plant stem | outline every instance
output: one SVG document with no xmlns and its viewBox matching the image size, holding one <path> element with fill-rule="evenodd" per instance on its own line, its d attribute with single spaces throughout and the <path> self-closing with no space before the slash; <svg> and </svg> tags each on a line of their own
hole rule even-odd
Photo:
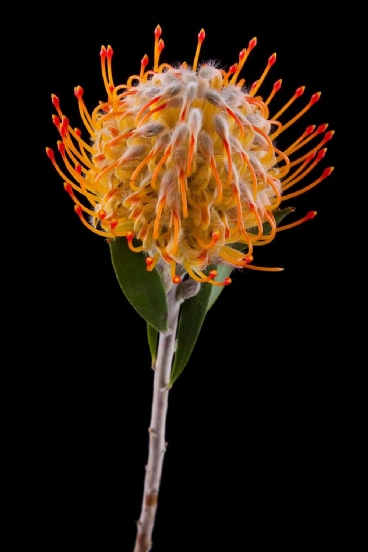
<svg viewBox="0 0 368 552">
<path fill-rule="evenodd" d="M 170 334 L 159 334 L 159 340 L 157 358 L 155 365 L 153 399 L 149 432 L 149 453 L 144 485 L 144 492 L 140 518 L 138 522 L 138 528 L 134 552 L 147 552 L 151 549 L 152 543 L 151 539 L 155 520 L 164 456 L 167 445 L 165 441 L 165 431 L 169 389 L 168 385 L 170 376 L 175 346 L 176 332 L 180 307 L 180 301 L 175 300 L 175 292 L 173 288 L 167 295 L 168 299 L 169 311 L 168 325 Z"/>
</svg>

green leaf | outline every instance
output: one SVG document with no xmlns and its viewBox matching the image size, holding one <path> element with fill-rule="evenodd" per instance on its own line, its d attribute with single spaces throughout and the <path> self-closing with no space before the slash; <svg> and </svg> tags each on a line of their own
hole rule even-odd
<svg viewBox="0 0 368 552">
<path fill-rule="evenodd" d="M 210 284 L 205 284 L 210 286 L 211 290 L 207 307 L 207 313 L 218 298 L 219 296 L 226 286 L 214 286 Z M 216 268 L 217 272 L 217 276 L 216 276 L 215 280 L 222 281 L 226 278 L 230 276 L 230 275 L 234 269 L 234 267 L 230 265 L 218 265 Z"/>
<path fill-rule="evenodd" d="M 123 237 L 117 237 L 110 244 L 111 254 L 113 266 L 120 286 L 126 297 L 139 314 L 152 326 L 159 332 L 165 332 L 167 329 L 168 309 L 165 290 L 161 278 L 155 269 L 150 272 L 146 270 L 145 257 L 143 253 L 136 253 L 130 250 L 128 246 L 127 239 Z"/>
<path fill-rule="evenodd" d="M 151 355 L 152 363 L 152 367 L 154 367 L 157 357 L 157 345 L 159 332 L 152 326 L 148 323 L 147 324 L 147 335 L 149 347 Z"/>
<path fill-rule="evenodd" d="M 183 371 L 190 357 L 202 326 L 207 311 L 209 299 L 213 287 L 211 284 L 203 283 L 197 295 L 185 301 L 182 306 L 180 316 L 177 337 L 177 346 L 170 382 L 171 386 Z"/>
<path fill-rule="evenodd" d="M 287 207 L 284 209 L 276 209 L 272 211 L 272 213 L 275 219 L 276 225 L 277 227 L 287 215 L 295 211 L 295 207 Z M 268 221 L 263 224 L 263 234 L 266 235 L 271 233 L 271 227 Z M 256 234 L 258 233 L 258 227 L 254 227 L 247 230 L 247 231 L 251 233 Z"/>
<path fill-rule="evenodd" d="M 235 267 L 227 265 L 220 265 L 216 267 L 211 267 L 216 269 L 218 273 L 216 280 L 221 281 L 230 276 Z M 284 209 L 276 209 L 272 212 L 275 219 L 277 225 L 289 214 L 295 210 L 293 207 L 288 207 Z M 223 290 L 225 286 L 211 286 L 211 292 L 207 309 L 207 311 L 211 308 Z M 230 243 L 231 247 L 239 251 L 244 251 L 247 249 L 247 245 L 238 242 L 231 245 Z M 271 225 L 267 222 L 263 224 L 263 230 L 265 236 L 271 232 Z M 257 227 L 248 230 L 248 232 L 256 234 L 258 231 Z"/>
</svg>

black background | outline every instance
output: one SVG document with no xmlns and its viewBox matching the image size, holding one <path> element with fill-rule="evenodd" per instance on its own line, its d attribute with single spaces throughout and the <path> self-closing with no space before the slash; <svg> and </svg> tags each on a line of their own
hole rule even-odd
<svg viewBox="0 0 368 552">
<path fill-rule="evenodd" d="M 50 93 L 56 93 L 73 126 L 81 126 L 73 87 L 79 84 L 85 89 L 85 101 L 91 110 L 104 95 L 99 62 L 100 44 L 111 44 L 114 49 L 113 68 L 115 81 L 124 83 L 128 76 L 139 71 L 140 60 L 146 52 L 152 60 L 153 30 L 160 22 L 166 46 L 161 60 L 171 62 L 192 60 L 200 28 L 207 30 L 201 60 L 219 59 L 225 68 L 237 61 L 238 52 L 256 35 L 259 42 L 241 74 L 251 83 L 258 78 L 273 51 L 279 56 L 263 89 L 265 94 L 280 77 L 284 82 L 273 109 L 287 101 L 299 85 L 307 88 L 298 106 L 304 105 L 312 93 L 322 90 L 322 98 L 296 126 L 296 136 L 308 125 L 328 122 L 336 134 L 314 178 L 326 167 L 335 165 L 334 174 L 308 193 L 285 204 L 297 207 L 293 221 L 312 209 L 319 212 L 314 220 L 280 235 L 267 247 L 256 249 L 254 264 L 286 268 L 279 274 L 239 271 L 209 314 L 187 368 L 171 392 L 167 432 L 168 445 L 152 550 L 178 552 L 217 550 L 330 551 L 334 537 L 352 544 L 355 537 L 350 524 L 351 500 L 359 496 L 359 488 L 352 492 L 348 464 L 361 461 L 352 444 L 360 439 L 352 420 L 359 418 L 362 404 L 351 396 L 354 371 L 353 329 L 349 318 L 350 290 L 358 284 L 358 272 L 349 269 L 348 239 L 354 230 L 354 210 L 346 200 L 353 178 L 345 159 L 349 110 L 344 87 L 351 74 L 341 72 L 349 54 L 343 32 L 343 12 L 301 5 L 213 4 L 146 5 L 111 2 L 94 7 L 90 4 L 56 5 L 37 13 L 28 44 L 18 57 L 30 97 L 35 93 L 37 119 L 29 145 L 38 177 L 26 185 L 34 190 L 35 223 L 25 240 L 32 238 L 37 292 L 31 292 L 31 318 L 45 322 L 36 334 L 36 348 L 28 352 L 28 369 L 19 368 L 14 414 L 17 424 L 11 461 L 17 472 L 10 507 L 18 523 L 17 535 L 27 536 L 28 548 L 53 551 L 132 551 L 142 493 L 153 380 L 144 323 L 128 303 L 119 288 L 110 261 L 108 244 L 82 227 L 60 180 L 43 151 L 46 146 L 54 147 L 59 135 L 52 123 Z"/>
</svg>

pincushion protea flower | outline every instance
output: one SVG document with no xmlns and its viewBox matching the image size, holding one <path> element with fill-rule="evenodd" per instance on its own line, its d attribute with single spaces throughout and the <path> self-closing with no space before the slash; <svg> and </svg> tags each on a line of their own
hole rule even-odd
<svg viewBox="0 0 368 552">
<path fill-rule="evenodd" d="M 83 99 L 83 89 L 79 86 L 75 88 L 82 120 L 92 142 L 84 140 L 79 129 L 73 129 L 61 110 L 58 98 L 52 94 L 52 101 L 58 113 L 53 120 L 61 135 L 58 148 L 68 173 L 64 173 L 55 159 L 53 151 L 47 147 L 47 154 L 65 182 L 64 187 L 75 203 L 75 210 L 84 225 L 96 234 L 110 238 L 125 236 L 132 251 L 145 251 L 147 269 L 152 270 L 159 261 L 169 264 L 173 283 L 179 283 L 181 279 L 176 273 L 176 264 L 181 265 L 194 280 L 219 285 L 231 283 L 229 277 L 222 282 L 215 281 L 216 271 L 211 271 L 208 276 L 202 271 L 210 264 L 229 263 L 235 267 L 274 271 L 282 269 L 252 266 L 254 246 L 267 244 L 273 240 L 277 232 L 301 223 L 313 217 L 315 212 L 292 224 L 277 229 L 273 212 L 284 201 L 297 196 L 314 187 L 332 172 L 332 167 L 324 170 L 321 176 L 295 192 L 289 190 L 304 179 L 324 156 L 323 145 L 333 136 L 333 131 L 325 133 L 326 125 L 308 127 L 303 134 L 282 152 L 272 142 L 299 119 L 320 98 L 320 93 L 313 94 L 306 106 L 288 122 L 279 121 L 292 103 L 305 93 L 302 86 L 276 114 L 270 114 L 269 104 L 281 87 L 281 80 L 277 80 L 266 100 L 257 94 L 276 58 L 273 54 L 259 80 L 247 90 L 239 75 L 256 41 L 255 37 L 239 55 L 239 60 L 226 71 L 208 63 L 198 65 L 200 49 L 205 36 L 204 29 L 199 34 L 194 61 L 191 67 L 184 63 L 176 67 L 159 62 L 164 43 L 159 25 L 155 31 L 153 70 L 147 70 L 148 56 L 143 56 L 139 75 L 132 75 L 124 85 L 114 85 L 112 73 L 112 48 L 103 46 L 100 53 L 102 76 L 108 98 L 89 113 Z M 300 155 L 299 150 L 324 132 L 322 140 Z M 245 254 L 230 246 L 235 243 L 244 244 Z M 272 230 L 265 235 L 262 227 L 267 222 Z M 142 241 L 140 245 L 133 244 L 133 236 Z M 80 199 L 90 202 L 89 208 Z"/>
</svg>

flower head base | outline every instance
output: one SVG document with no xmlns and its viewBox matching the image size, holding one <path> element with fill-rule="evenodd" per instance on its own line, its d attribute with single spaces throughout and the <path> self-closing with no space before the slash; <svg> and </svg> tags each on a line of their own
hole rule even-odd
<svg viewBox="0 0 368 552">
<path fill-rule="evenodd" d="M 319 99 L 320 93 L 314 94 L 304 108 L 288 122 L 282 123 L 278 120 L 295 100 L 304 93 L 304 87 L 299 88 L 279 112 L 270 117 L 269 104 L 281 86 L 281 80 L 277 81 L 267 99 L 256 95 L 277 56 L 272 54 L 261 77 L 247 91 L 239 74 L 256 42 L 255 38 L 239 53 L 239 61 L 226 71 L 211 64 L 203 64 L 197 68 L 200 50 L 205 34 L 203 29 L 199 34 L 193 67 L 184 63 L 177 67 L 158 62 L 164 46 L 159 25 L 155 31 L 154 61 L 152 70 L 146 70 L 148 55 L 142 58 L 140 74 L 131 76 L 125 84 L 116 86 L 113 81 L 111 63 L 113 52 L 110 46 L 101 48 L 101 70 L 108 98 L 89 113 L 83 101 L 83 89 L 79 86 L 75 88 L 81 116 L 92 143 L 82 140 L 80 129 L 73 129 L 61 111 L 58 98 L 53 95 L 52 100 L 58 114 L 52 117 L 61 135 L 58 148 L 69 175 L 65 174 L 56 162 L 53 151 L 47 147 L 48 155 L 65 182 L 64 187 L 75 203 L 75 210 L 84 225 L 97 234 L 109 238 L 125 236 L 132 251 L 146 251 L 146 270 L 152 270 L 159 261 L 170 265 L 173 283 L 180 283 L 180 278 L 176 273 L 176 264 L 182 265 L 193 279 L 215 285 L 227 285 L 231 280 L 215 282 L 216 270 L 207 275 L 202 271 L 210 264 L 230 263 L 234 266 L 273 271 L 282 270 L 278 268 L 263 268 L 252 265 L 254 246 L 267 244 L 273 240 L 277 231 L 295 226 L 313 217 L 315 212 L 292 224 L 277 229 L 273 212 L 283 201 L 297 196 L 315 186 L 332 172 L 332 168 L 325 169 L 321 176 L 306 186 L 290 193 L 289 189 L 310 173 L 325 154 L 324 144 L 332 137 L 333 132 L 325 132 L 327 125 L 309 128 L 283 152 L 275 147 L 273 140 L 300 118 Z M 323 138 L 308 151 L 290 161 L 290 157 L 323 132 Z M 244 253 L 232 247 L 234 243 L 243 244 Z M 271 231 L 265 234 L 263 223 L 268 223 Z M 79 198 L 90 203 L 89 208 Z M 136 244 L 134 237 L 142 243 Z"/>
</svg>

